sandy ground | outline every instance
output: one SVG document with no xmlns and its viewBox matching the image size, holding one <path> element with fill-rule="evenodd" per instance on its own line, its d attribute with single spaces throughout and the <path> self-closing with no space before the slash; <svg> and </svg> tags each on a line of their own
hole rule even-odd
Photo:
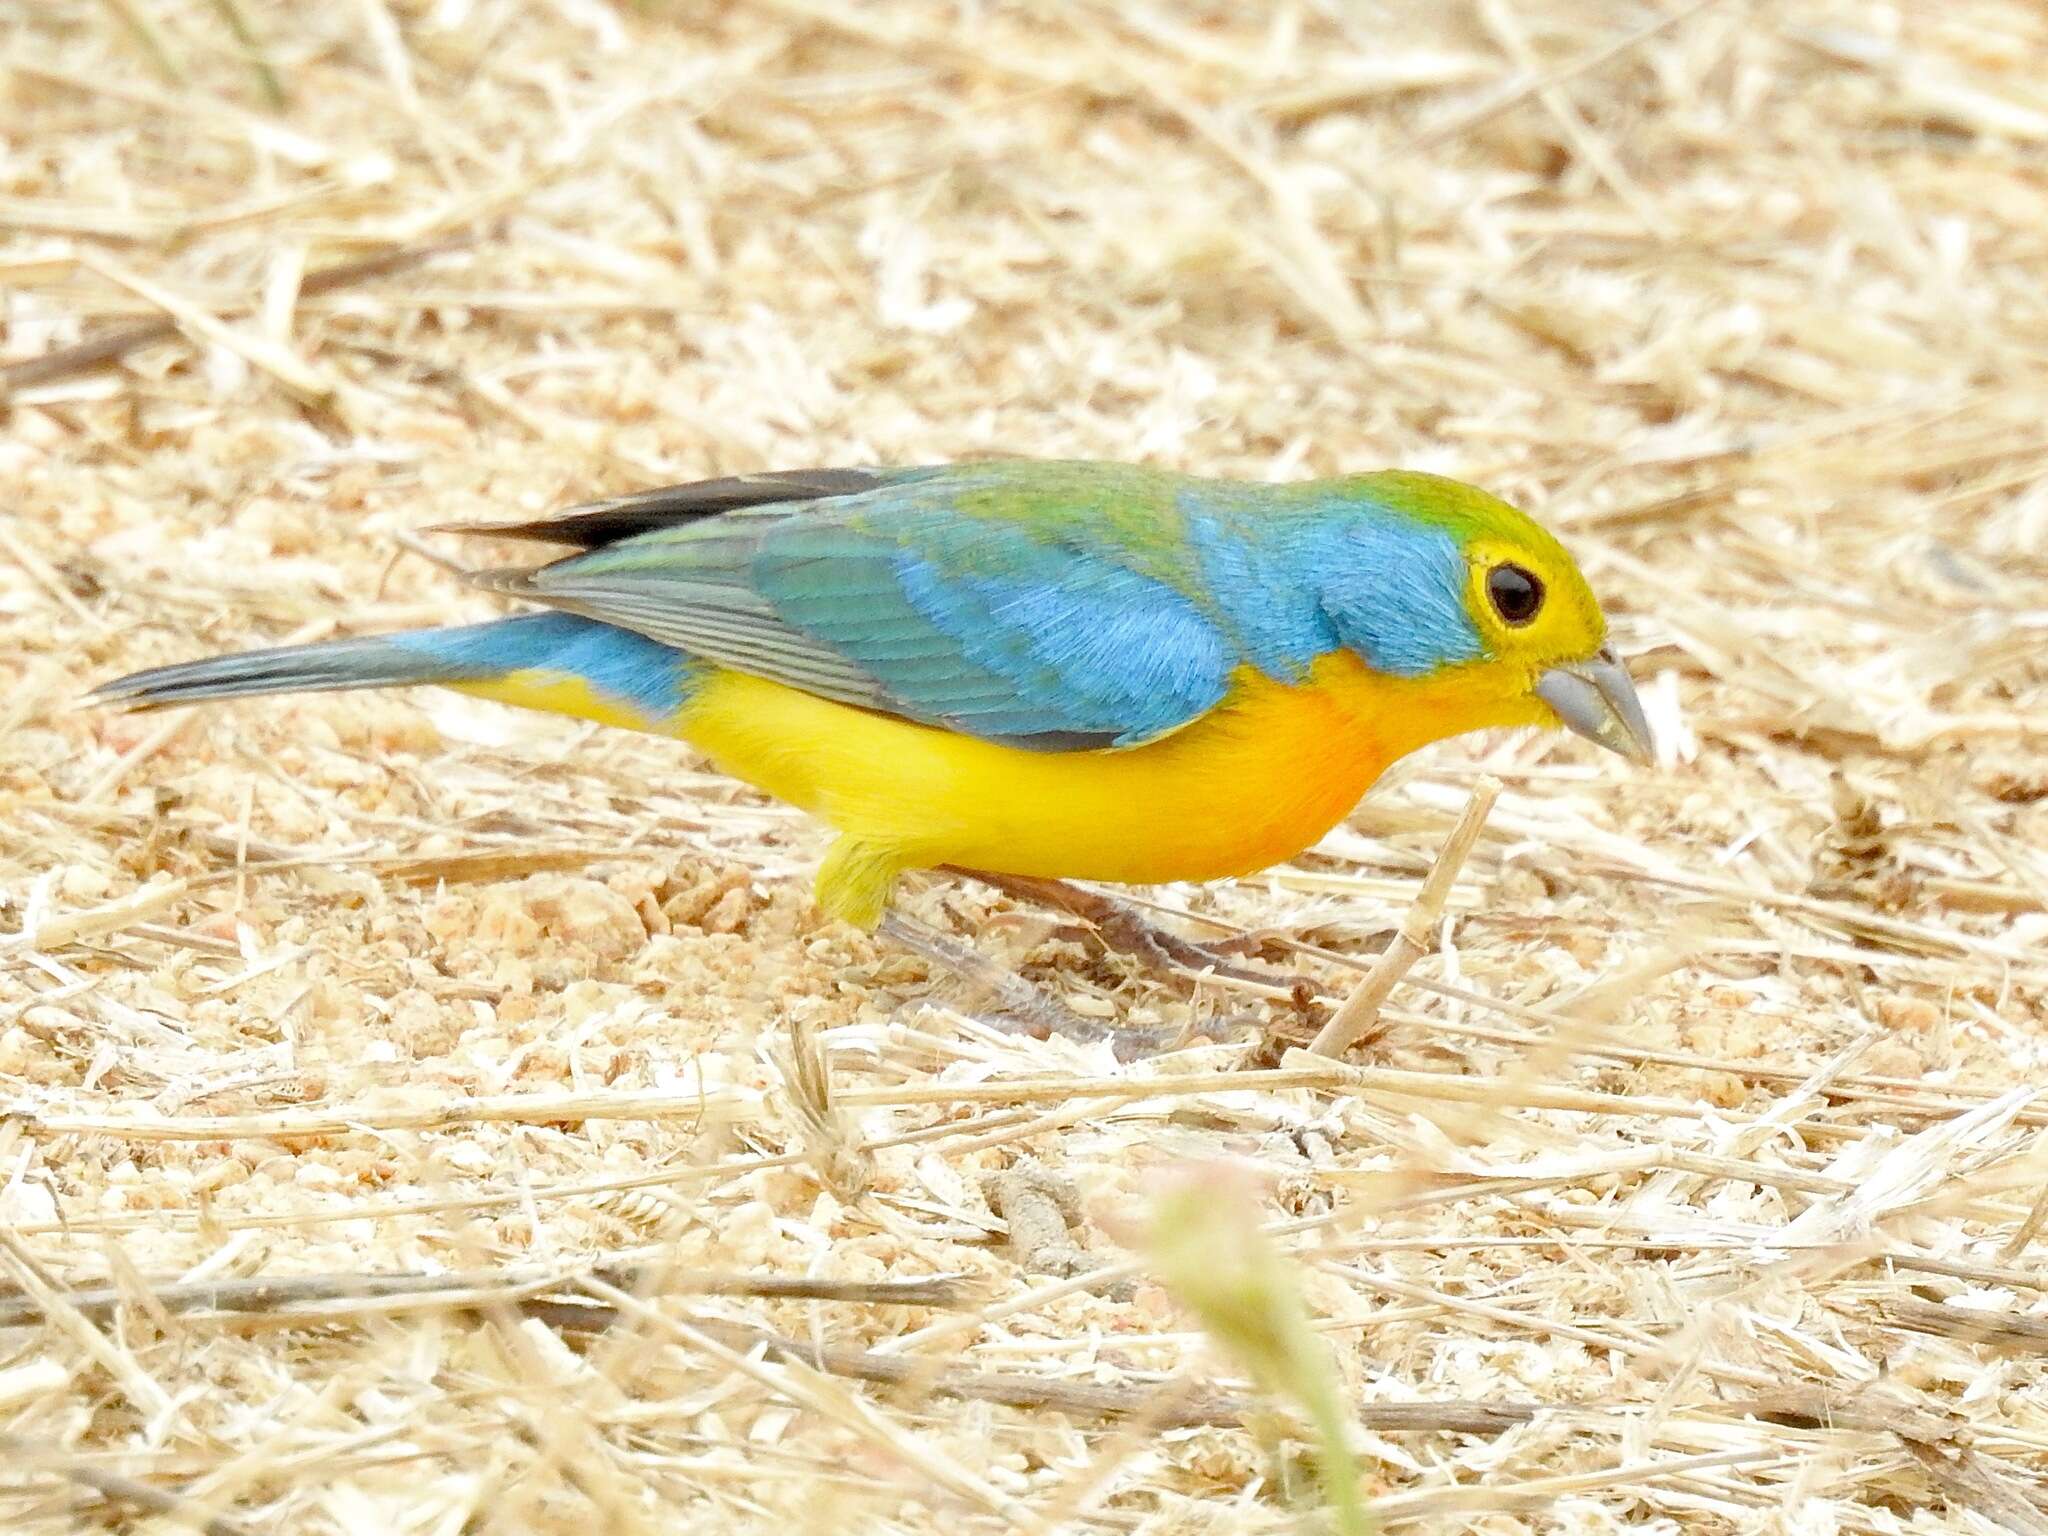
<svg viewBox="0 0 2048 1536">
<path fill-rule="evenodd" d="M 59 1 L 0 9 L 0 486 L 0 1525 L 13 1532 L 1295 1531 L 1315 1502 L 1285 1405 L 1223 1398 L 1240 1368 L 1121 1247 L 1162 1182 L 1203 1161 L 1277 1233 L 1358 1414 L 1357 1450 L 1383 1525 L 1435 1531 L 2048 1532 L 2048 1021 L 2048 608 L 2047 16 L 2027 3 L 982 4 Z M 1339 996 L 1385 943 L 1480 773 L 1507 786 L 1426 957 L 1348 1069 L 1271 1064 L 1315 1022 L 1263 993 L 1124 962 L 1054 915 L 932 880 L 908 904 L 1082 1011 L 1128 1025 L 1198 1026 L 1188 1047 L 1145 1062 L 994 1029 L 986 995 L 810 911 L 818 828 L 707 771 L 678 746 L 437 695 L 333 696 L 131 718 L 75 706 L 89 684 L 155 661 L 494 611 L 403 540 L 414 530 L 719 472 L 992 455 L 1111 457 L 1274 479 L 1398 464 L 1462 475 L 1534 508 L 1563 532 L 1603 592 L 1665 745 L 1648 772 L 1561 738 L 1474 737 L 1410 759 L 1317 850 L 1238 886 L 1144 892 L 1192 935 L 1241 930 Z M 1064 1223 L 992 1176 L 1038 1165 L 1072 1183 L 1079 1219 Z M 107 362 L 66 350 L 170 319 Z M 455 1277 L 393 1296 L 386 1275 Z"/>
</svg>

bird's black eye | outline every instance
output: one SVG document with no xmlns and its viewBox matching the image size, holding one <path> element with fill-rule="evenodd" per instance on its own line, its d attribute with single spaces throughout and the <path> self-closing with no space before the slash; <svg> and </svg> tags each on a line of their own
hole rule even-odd
<svg viewBox="0 0 2048 1536">
<path fill-rule="evenodd" d="M 1534 619 L 1543 604 L 1544 586 L 1537 576 L 1521 566 L 1509 563 L 1496 566 L 1488 573 L 1486 583 L 1489 599 L 1502 620 L 1513 626 L 1525 625 Z"/>
</svg>

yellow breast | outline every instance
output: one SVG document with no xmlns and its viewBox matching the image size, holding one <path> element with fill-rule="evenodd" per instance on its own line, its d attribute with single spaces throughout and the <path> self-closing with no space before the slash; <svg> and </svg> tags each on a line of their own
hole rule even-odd
<svg viewBox="0 0 2048 1536">
<path fill-rule="evenodd" d="M 1224 704 L 1170 736 L 1130 749 L 1038 754 L 828 702 L 779 685 L 727 671 L 710 677 L 676 721 L 676 730 L 729 773 L 821 817 L 898 869 L 953 863 L 1017 874 L 1140 883 L 1208 879 L 1246 873 L 1293 856 L 1345 816 L 1389 762 L 1426 742 L 1498 720 L 1471 668 L 1428 680 L 1394 679 L 1372 672 L 1347 652 L 1322 657 L 1304 682 L 1289 687 L 1242 668 Z"/>
</svg>

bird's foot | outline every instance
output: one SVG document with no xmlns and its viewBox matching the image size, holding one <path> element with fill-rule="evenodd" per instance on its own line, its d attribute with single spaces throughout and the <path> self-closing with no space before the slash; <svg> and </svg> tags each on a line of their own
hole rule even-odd
<svg viewBox="0 0 2048 1536">
<path fill-rule="evenodd" d="M 892 910 L 883 917 L 878 931 L 885 937 L 990 993 L 1004 1013 L 986 1021 L 998 1028 L 1040 1039 L 1058 1036 L 1087 1043 L 1110 1039 L 1118 1060 L 1129 1060 L 1167 1048 L 1179 1042 L 1180 1030 L 1123 1028 L 1082 1016 L 1022 976 L 997 963 L 973 947 Z"/>
<path fill-rule="evenodd" d="M 1086 922 L 1105 946 L 1163 970 L 1206 971 L 1230 980 L 1292 992 L 1308 984 L 1305 977 L 1246 966 L 1236 963 L 1252 945 L 1248 939 L 1230 939 L 1208 945 L 1193 942 L 1150 920 L 1131 905 L 1058 879 L 1020 876 L 956 866 L 945 866 L 946 871 L 973 879 L 1012 896 L 1063 911 Z"/>
</svg>

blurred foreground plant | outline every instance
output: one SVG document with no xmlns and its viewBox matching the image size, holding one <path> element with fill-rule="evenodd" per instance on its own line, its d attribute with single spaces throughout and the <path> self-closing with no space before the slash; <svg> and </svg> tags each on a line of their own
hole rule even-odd
<svg viewBox="0 0 2048 1536">
<path fill-rule="evenodd" d="M 1349 1419 L 1335 1366 L 1323 1340 L 1314 1332 L 1295 1266 L 1259 1228 L 1255 1203 L 1241 1181 L 1217 1170 L 1205 1170 L 1164 1194 L 1154 1209 L 1144 1245 L 1160 1279 L 1263 1392 L 1290 1400 L 1308 1420 L 1318 1442 L 1314 1463 L 1341 1536 L 1366 1536 L 1375 1529 L 1362 1498 L 1347 1430 Z"/>
</svg>

